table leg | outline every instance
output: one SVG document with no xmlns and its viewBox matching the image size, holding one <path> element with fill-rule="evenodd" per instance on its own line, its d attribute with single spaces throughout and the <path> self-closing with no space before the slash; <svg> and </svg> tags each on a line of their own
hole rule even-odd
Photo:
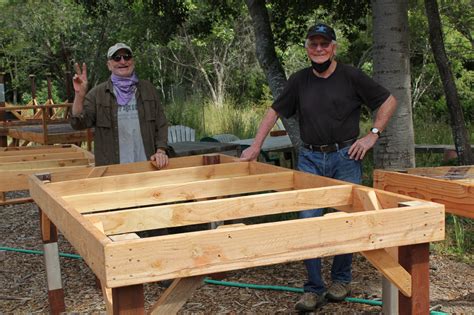
<svg viewBox="0 0 474 315">
<path fill-rule="evenodd" d="M 64 291 L 62 285 L 60 266 L 58 245 L 57 242 L 58 238 L 57 229 L 53 223 L 49 219 L 43 211 L 39 209 L 41 233 L 44 249 L 44 255 L 47 279 L 48 291 L 48 297 L 51 314 L 59 314 L 65 311 Z"/>
<path fill-rule="evenodd" d="M 399 247 L 399 263 L 412 275 L 412 297 L 406 297 L 400 293 L 399 296 L 399 314 L 429 314 L 429 243 L 421 243 L 423 244 L 418 244 Z"/>
<path fill-rule="evenodd" d="M 144 301 L 144 291 L 143 284 L 139 284 L 137 285 L 126 286 L 124 287 L 112 288 L 113 314 L 115 315 L 119 314 L 121 315 L 125 315 L 145 314 Z"/>
</svg>

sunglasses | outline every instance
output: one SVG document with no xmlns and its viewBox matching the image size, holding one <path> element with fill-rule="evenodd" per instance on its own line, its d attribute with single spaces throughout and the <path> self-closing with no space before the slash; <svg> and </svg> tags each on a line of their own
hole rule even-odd
<svg viewBox="0 0 474 315">
<path fill-rule="evenodd" d="M 323 42 L 319 43 L 313 42 L 308 42 L 308 44 L 307 44 L 310 49 L 317 49 L 319 45 L 322 49 L 326 49 L 330 46 L 331 42 Z"/>
<path fill-rule="evenodd" d="M 133 56 L 130 54 L 126 54 L 122 55 L 114 55 L 110 58 L 116 62 L 120 62 L 122 58 L 126 61 L 127 61 L 131 60 Z"/>
</svg>

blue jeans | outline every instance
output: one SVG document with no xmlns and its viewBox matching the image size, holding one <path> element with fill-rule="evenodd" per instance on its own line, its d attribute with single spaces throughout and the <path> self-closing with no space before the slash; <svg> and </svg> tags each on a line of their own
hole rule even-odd
<svg viewBox="0 0 474 315">
<path fill-rule="evenodd" d="M 348 151 L 350 147 L 342 148 L 335 152 L 328 153 L 314 152 L 303 147 L 299 151 L 298 169 L 305 172 L 346 181 L 353 183 L 360 184 L 362 172 L 361 161 L 356 161 L 349 158 Z M 312 292 L 320 294 L 324 293 L 326 290 L 321 274 L 321 258 L 304 260 L 308 275 L 308 281 L 304 284 L 304 292 Z M 349 283 L 352 279 L 351 271 L 352 259 L 352 254 L 346 254 L 342 255 L 338 255 L 334 257 L 331 271 L 331 278 L 333 282 L 338 282 Z M 303 218 L 318 217 L 323 215 L 323 208 L 303 211 L 300 212 L 299 217 Z"/>
</svg>

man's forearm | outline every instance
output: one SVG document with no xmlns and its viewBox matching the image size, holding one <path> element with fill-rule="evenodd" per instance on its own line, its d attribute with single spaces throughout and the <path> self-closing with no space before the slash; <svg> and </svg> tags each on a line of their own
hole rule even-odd
<svg viewBox="0 0 474 315">
<path fill-rule="evenodd" d="M 374 123 L 374 127 L 375 127 L 381 131 L 383 131 L 386 127 L 390 119 L 395 111 L 397 106 L 397 102 L 394 96 L 390 95 L 387 99 L 379 108 L 376 115 Z"/>
<path fill-rule="evenodd" d="M 254 145 L 258 145 L 260 149 L 264 141 L 268 134 L 275 124 L 278 118 L 278 114 L 277 113 L 273 108 L 269 108 L 260 125 L 254 140 Z"/>
</svg>

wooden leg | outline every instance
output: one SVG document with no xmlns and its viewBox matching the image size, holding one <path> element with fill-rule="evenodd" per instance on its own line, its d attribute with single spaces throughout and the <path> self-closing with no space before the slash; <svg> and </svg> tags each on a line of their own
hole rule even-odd
<svg viewBox="0 0 474 315">
<path fill-rule="evenodd" d="M 96 276 L 96 284 L 97 286 L 97 282 L 100 287 L 103 294 L 107 314 L 113 314 L 113 305 L 112 294 L 112 290 L 104 285 L 102 285 L 100 281 Z"/>
<path fill-rule="evenodd" d="M 50 314 L 59 314 L 65 311 L 64 291 L 63 291 L 60 268 L 59 253 L 57 241 L 58 239 L 57 230 L 55 226 L 44 213 L 41 209 L 39 209 L 41 232 L 44 248 L 44 255 L 47 279 L 48 291 L 48 297 L 50 308 Z"/>
<path fill-rule="evenodd" d="M 144 293 L 143 284 L 138 285 L 134 285 L 116 288 L 112 288 L 113 312 L 114 315 L 120 314 L 121 315 L 145 314 L 144 303 Z"/>
<path fill-rule="evenodd" d="M 429 314 L 429 243 L 421 243 L 423 244 L 418 244 L 399 247 L 399 263 L 412 275 L 412 294 L 410 298 L 406 297 L 399 293 L 399 314 Z"/>
</svg>

